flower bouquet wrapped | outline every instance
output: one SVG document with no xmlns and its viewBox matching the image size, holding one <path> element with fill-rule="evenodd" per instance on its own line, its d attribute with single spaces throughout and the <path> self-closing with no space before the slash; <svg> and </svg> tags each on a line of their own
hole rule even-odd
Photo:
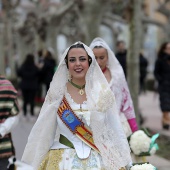
<svg viewBox="0 0 170 170">
<path fill-rule="evenodd" d="M 157 170 L 157 168 L 152 165 L 148 163 L 143 163 L 139 164 L 136 164 L 131 167 L 130 170 Z"/>
<path fill-rule="evenodd" d="M 130 136 L 128 139 L 129 143 L 131 149 L 134 154 L 134 155 L 139 156 L 149 156 L 155 154 L 156 150 L 160 149 L 159 148 L 157 143 L 155 143 L 156 140 L 159 136 L 159 134 L 154 134 L 156 135 L 151 136 L 146 129 L 142 130 L 139 130 L 135 132 L 131 135 Z"/>
</svg>

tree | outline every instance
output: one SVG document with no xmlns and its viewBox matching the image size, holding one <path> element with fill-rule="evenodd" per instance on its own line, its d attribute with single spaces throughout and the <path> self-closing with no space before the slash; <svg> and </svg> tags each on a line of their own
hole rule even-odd
<svg viewBox="0 0 170 170">
<path fill-rule="evenodd" d="M 139 85 L 139 54 L 141 47 L 140 38 L 141 40 L 141 31 L 142 17 L 141 12 L 142 14 L 141 8 L 142 10 L 142 0 L 131 0 L 130 21 L 129 25 L 130 35 L 130 40 L 129 44 L 127 61 L 128 69 L 128 82 L 132 98 L 132 99 L 134 103 L 134 106 L 137 116 L 139 122 L 139 118 L 138 113 L 139 115 L 138 107 L 138 103 Z"/>
<path fill-rule="evenodd" d="M 26 19 L 24 22 L 23 26 L 18 29 L 19 34 L 19 38 L 23 41 L 20 44 L 21 49 L 25 50 L 20 54 L 24 55 L 34 49 L 35 52 L 38 49 L 44 49 L 48 47 L 52 47 L 56 57 L 57 55 L 57 50 L 56 46 L 57 46 L 56 38 L 59 33 L 60 28 L 61 26 L 61 22 L 63 18 L 71 8 L 74 4 L 74 0 L 69 2 L 65 4 L 51 3 L 50 2 L 46 0 L 47 1 L 38 1 L 32 2 L 32 4 L 29 9 L 29 7 L 27 7 L 27 11 L 28 10 Z M 56 59 L 58 59 L 57 56 Z"/>
<path fill-rule="evenodd" d="M 14 43 L 13 40 L 13 17 L 14 11 L 19 4 L 20 2 L 20 0 L 16 0 L 15 2 L 11 1 L 2 0 L 1 2 L 2 8 L 2 12 L 3 30 L 3 36 L 1 40 L 2 49 L 1 54 L 2 55 L 1 60 L 0 71 L 1 73 L 5 73 L 5 70 L 8 66 L 12 71 L 14 67 L 14 63 L 12 59 L 13 51 L 12 51 Z M 11 71 L 12 76 L 15 74 Z"/>
</svg>

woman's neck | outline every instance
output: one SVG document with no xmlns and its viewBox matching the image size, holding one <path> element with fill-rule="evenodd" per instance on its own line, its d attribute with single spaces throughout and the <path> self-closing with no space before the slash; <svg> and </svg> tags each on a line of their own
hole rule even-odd
<svg viewBox="0 0 170 170">
<path fill-rule="evenodd" d="M 73 78 L 71 81 L 76 84 L 80 86 L 83 86 L 85 83 L 85 79 L 77 79 Z"/>
<path fill-rule="evenodd" d="M 103 73 L 105 73 L 107 69 L 106 65 L 102 70 Z"/>
<path fill-rule="evenodd" d="M 104 75 L 108 82 L 109 84 L 112 78 L 112 76 L 110 71 L 106 66 L 107 70 L 106 68 L 105 72 L 103 72 Z"/>
</svg>

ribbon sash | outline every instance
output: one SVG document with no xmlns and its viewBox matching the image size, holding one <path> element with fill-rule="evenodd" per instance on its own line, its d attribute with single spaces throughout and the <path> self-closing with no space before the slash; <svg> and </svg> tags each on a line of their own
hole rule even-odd
<svg viewBox="0 0 170 170">
<path fill-rule="evenodd" d="M 88 127 L 79 119 L 71 108 L 67 101 L 65 97 L 64 97 L 60 106 L 57 112 L 60 118 L 64 124 L 68 127 L 70 131 L 83 141 L 85 143 L 93 149 L 97 151 L 99 154 L 99 151 L 97 147 L 95 146 L 92 133 Z"/>
</svg>

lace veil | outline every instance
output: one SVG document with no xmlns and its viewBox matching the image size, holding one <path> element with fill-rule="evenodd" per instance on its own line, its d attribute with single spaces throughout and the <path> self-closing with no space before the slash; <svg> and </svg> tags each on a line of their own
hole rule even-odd
<svg viewBox="0 0 170 170">
<path fill-rule="evenodd" d="M 90 124 L 94 136 L 94 140 L 96 145 L 99 149 L 104 163 L 107 169 L 112 170 L 118 170 L 122 167 L 126 166 L 131 161 L 129 145 L 128 146 L 127 140 L 118 117 L 118 113 L 114 96 L 111 92 L 110 88 L 96 61 L 93 53 L 91 49 L 81 42 L 76 42 L 83 44 L 84 47 L 89 56 L 92 58 L 92 62 L 87 72 L 86 77 L 86 84 L 85 89 L 87 97 L 87 103 L 89 110 L 91 113 L 91 120 Z M 23 154 L 22 161 L 23 161 L 31 165 L 37 170 L 42 160 L 49 150 L 53 143 L 56 131 L 57 123 L 57 110 L 62 100 L 64 93 L 66 84 L 68 80 L 68 70 L 64 59 L 66 56 L 70 47 L 66 49 L 63 55 L 57 70 L 54 75 L 50 87 L 46 96 L 45 101 L 41 109 L 40 114 L 29 136 L 27 144 Z"/>
<path fill-rule="evenodd" d="M 102 38 L 98 37 L 91 42 L 90 47 L 92 49 L 96 46 L 101 46 L 107 50 L 108 56 L 108 60 L 107 67 L 108 67 L 110 71 L 112 76 L 112 81 L 113 79 L 111 86 L 112 90 L 118 94 L 116 97 L 116 101 L 118 105 L 121 105 L 122 99 L 121 94 L 122 96 L 122 90 L 124 90 L 127 96 L 127 99 L 130 104 L 128 105 L 132 106 L 131 111 L 129 112 L 125 111 L 127 112 L 124 113 L 127 119 L 130 119 L 135 118 L 135 114 L 132 101 L 129 90 L 126 79 L 125 78 L 124 73 L 122 67 L 119 62 L 115 56 L 113 52 L 107 44 Z"/>
</svg>

